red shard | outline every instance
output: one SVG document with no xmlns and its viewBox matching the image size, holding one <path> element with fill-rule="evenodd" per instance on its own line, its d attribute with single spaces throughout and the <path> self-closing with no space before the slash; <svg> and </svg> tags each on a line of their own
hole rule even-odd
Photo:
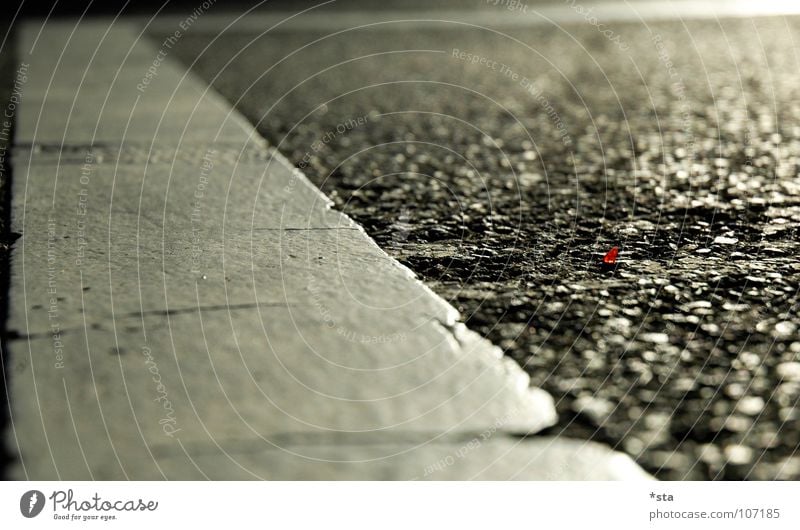
<svg viewBox="0 0 800 530">
<path fill-rule="evenodd" d="M 616 262 L 619 251 L 618 247 L 615 246 L 605 254 L 602 261 L 606 264 L 615 264 Z"/>
</svg>

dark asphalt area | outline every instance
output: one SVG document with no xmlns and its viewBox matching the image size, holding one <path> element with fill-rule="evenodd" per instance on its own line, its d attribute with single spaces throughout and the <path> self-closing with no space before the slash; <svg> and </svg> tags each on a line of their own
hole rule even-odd
<svg viewBox="0 0 800 530">
<path fill-rule="evenodd" d="M 415 271 L 428 285 L 462 311 L 467 325 L 499 345 L 555 397 L 561 420 L 550 434 L 599 440 L 627 453 L 660 479 L 800 479 L 800 345 L 798 309 L 800 198 L 800 97 L 799 18 L 611 24 L 605 36 L 589 23 L 503 31 L 454 24 L 448 27 L 417 22 L 330 34 L 286 31 L 266 34 L 186 34 L 172 52 L 230 100 L 343 210 L 363 225 L 385 250 Z M 601 267 L 598 262 L 613 245 L 621 248 L 617 267 Z"/>
</svg>

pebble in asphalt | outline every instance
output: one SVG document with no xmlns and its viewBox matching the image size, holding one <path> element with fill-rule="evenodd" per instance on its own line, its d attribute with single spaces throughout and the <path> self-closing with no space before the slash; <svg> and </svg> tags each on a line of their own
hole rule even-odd
<svg viewBox="0 0 800 530">
<path fill-rule="evenodd" d="M 348 31 L 333 36 L 290 31 L 266 34 L 185 35 L 174 51 L 233 102 L 343 210 L 361 223 L 380 245 L 461 310 L 469 326 L 499 345 L 556 398 L 561 420 L 551 433 L 600 440 L 626 452 L 661 479 L 800 479 L 800 344 L 798 310 L 800 198 L 800 64 L 795 45 L 800 19 L 773 19 L 610 24 L 605 35 L 589 24 L 507 31 L 419 23 Z M 617 264 L 601 268 L 602 256 L 618 245 Z"/>
</svg>

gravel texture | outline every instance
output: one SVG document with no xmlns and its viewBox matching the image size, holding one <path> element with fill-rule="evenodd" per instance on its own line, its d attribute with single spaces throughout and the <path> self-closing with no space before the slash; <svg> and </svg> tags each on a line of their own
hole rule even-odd
<svg viewBox="0 0 800 530">
<path fill-rule="evenodd" d="M 468 326 L 497 343 L 556 398 L 561 421 L 552 434 L 600 440 L 627 453 L 660 479 L 800 479 L 800 345 L 798 309 L 800 198 L 800 59 L 797 54 L 798 18 L 609 25 L 605 35 L 589 24 L 508 31 L 454 25 L 448 28 L 417 23 L 347 31 L 334 35 L 299 33 L 185 35 L 173 51 L 238 107 L 277 146 L 387 250 L 462 311 Z M 615 267 L 598 263 L 613 245 L 621 250 Z"/>
</svg>

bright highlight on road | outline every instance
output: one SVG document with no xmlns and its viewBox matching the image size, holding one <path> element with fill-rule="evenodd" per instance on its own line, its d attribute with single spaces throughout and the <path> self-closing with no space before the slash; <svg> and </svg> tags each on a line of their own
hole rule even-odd
<svg viewBox="0 0 800 530">
<path fill-rule="evenodd" d="M 725 12 L 737 11 L 742 16 L 797 14 L 800 13 L 800 2 L 793 0 L 768 0 L 764 1 L 752 0 L 735 0 L 730 2 L 731 6 L 725 8 Z"/>
<path fill-rule="evenodd" d="M 698 18 L 772 16 L 800 14 L 800 2 L 792 0 L 709 0 L 705 1 L 679 0 L 653 0 L 640 2 L 632 1 L 619 1 L 586 3 L 581 6 L 584 10 L 591 8 L 593 15 L 604 21 L 645 19 L 646 20 L 683 18 L 681 19 Z M 550 3 L 532 11 L 540 13 L 551 19 L 561 21 L 573 18 L 563 7 L 571 7 L 571 1 Z"/>
</svg>

